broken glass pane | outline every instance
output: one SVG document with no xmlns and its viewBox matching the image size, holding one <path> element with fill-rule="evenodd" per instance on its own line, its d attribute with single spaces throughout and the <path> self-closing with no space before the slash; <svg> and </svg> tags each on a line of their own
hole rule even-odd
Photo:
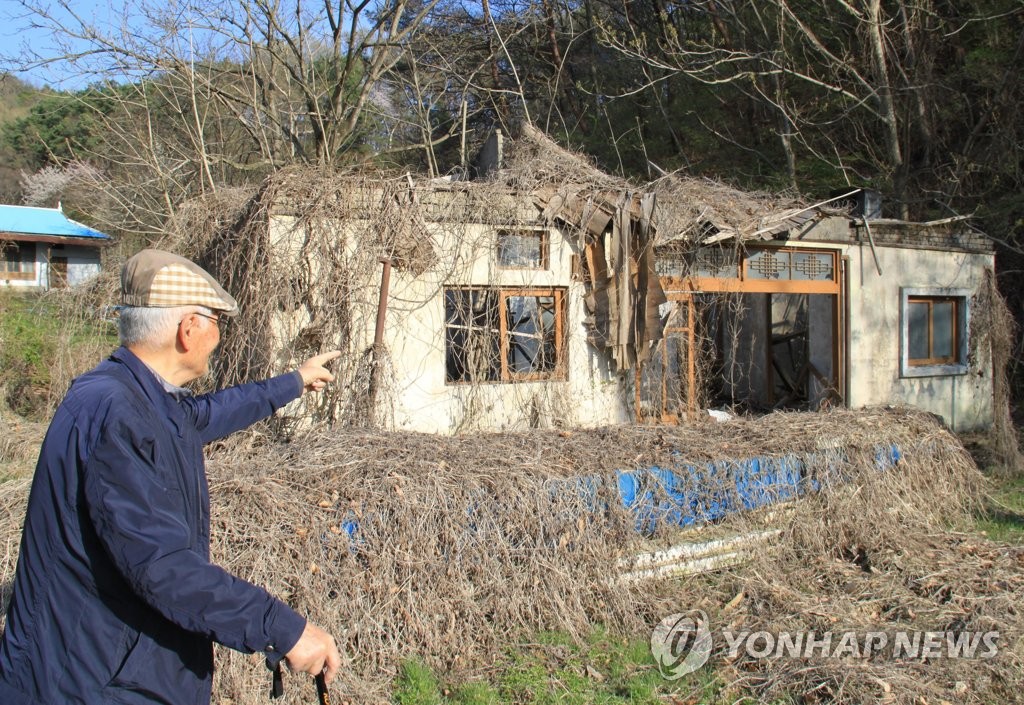
<svg viewBox="0 0 1024 705">
<path fill-rule="evenodd" d="M 499 231 L 498 236 L 498 262 L 500 267 L 515 268 L 539 269 L 545 267 L 544 246 L 543 234 L 539 231 Z"/>
<path fill-rule="evenodd" d="M 493 290 L 447 289 L 445 293 L 446 381 L 497 381 L 500 376 L 499 338 L 497 297 Z"/>
<path fill-rule="evenodd" d="M 508 333 L 509 337 L 508 360 L 509 371 L 514 374 L 523 374 L 554 371 L 557 361 L 556 330 L 556 300 L 554 296 L 507 296 Z"/>
</svg>

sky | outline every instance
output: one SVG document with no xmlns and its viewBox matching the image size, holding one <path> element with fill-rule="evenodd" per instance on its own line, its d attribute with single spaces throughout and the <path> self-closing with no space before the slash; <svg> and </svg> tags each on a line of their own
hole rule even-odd
<svg viewBox="0 0 1024 705">
<path fill-rule="evenodd" d="M 39 87 L 46 85 L 53 87 L 72 90 L 86 87 L 93 79 L 81 75 L 81 70 L 65 62 L 52 63 L 44 66 L 36 66 L 28 70 L 15 70 L 35 57 L 52 59 L 65 53 L 52 30 L 37 26 L 40 22 L 19 0 L 0 0 L 0 68 L 9 71 L 22 80 Z M 68 0 L 67 4 L 73 11 L 84 19 L 102 26 L 110 26 L 112 17 L 123 16 L 123 0 Z M 58 21 L 70 16 L 56 3 L 39 0 L 27 0 L 32 4 L 38 4 L 49 9 Z M 83 42 L 70 42 L 68 48 L 81 52 L 87 45 Z"/>
<path fill-rule="evenodd" d="M 80 27 L 92 25 L 98 34 L 113 37 L 116 45 L 137 50 L 139 55 L 207 58 L 211 56 L 228 57 L 241 46 L 244 53 L 247 38 L 240 26 L 254 21 L 232 0 L 0 0 L 0 71 L 8 71 L 33 85 L 67 89 L 80 89 L 97 82 L 133 80 L 152 68 L 152 63 L 98 52 L 89 53 L 91 46 L 86 40 L 75 40 L 71 34 Z M 304 7 L 301 23 L 313 34 L 312 26 L 326 24 L 320 10 Z M 286 3 L 277 18 L 288 30 L 294 22 L 294 4 Z M 130 74 L 116 69 L 118 61 L 130 62 Z M 78 53 L 76 61 L 59 61 L 59 57 Z M 255 26 L 263 27 L 257 18 Z"/>
</svg>

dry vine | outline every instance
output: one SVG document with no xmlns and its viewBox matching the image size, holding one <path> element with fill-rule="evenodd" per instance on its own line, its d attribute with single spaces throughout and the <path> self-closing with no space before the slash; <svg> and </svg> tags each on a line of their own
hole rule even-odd
<svg viewBox="0 0 1024 705">
<path fill-rule="evenodd" d="M 1011 398 L 1008 368 L 1013 358 L 1017 326 L 1013 316 L 997 287 L 995 273 L 990 269 L 986 269 L 983 281 L 974 297 L 972 311 L 970 336 L 977 357 L 974 364 L 980 365 L 991 364 L 993 391 L 992 403 L 993 421 L 989 434 L 995 467 L 1007 475 L 1016 475 L 1024 471 L 1024 455 L 1021 454 L 1017 432 L 1011 414 Z"/>
</svg>

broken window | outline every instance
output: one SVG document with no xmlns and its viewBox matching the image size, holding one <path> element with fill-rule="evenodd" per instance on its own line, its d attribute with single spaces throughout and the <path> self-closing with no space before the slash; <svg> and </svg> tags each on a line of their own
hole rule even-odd
<svg viewBox="0 0 1024 705">
<path fill-rule="evenodd" d="M 673 299 L 661 305 L 659 311 L 663 317 L 664 337 L 652 346 L 651 356 L 645 364 L 637 368 L 637 420 L 670 423 L 678 423 L 684 413 L 694 411 L 696 403 L 695 395 L 696 375 L 695 361 L 692 354 L 695 347 L 693 300 L 691 296 L 677 294 Z"/>
<path fill-rule="evenodd" d="M 34 278 L 35 272 L 35 243 L 0 242 L 0 277 L 10 279 Z"/>
<path fill-rule="evenodd" d="M 939 374 L 954 374 L 966 372 L 966 295 L 954 295 L 960 292 L 948 292 L 941 291 L 930 293 L 919 290 L 904 289 L 902 305 L 903 320 L 902 341 L 902 371 L 904 376 L 917 376 Z"/>
<path fill-rule="evenodd" d="M 446 382 L 483 382 L 556 379 L 565 379 L 565 367 L 563 363 L 564 339 L 564 289 L 543 289 L 452 288 L 445 290 L 446 324 Z"/>
<path fill-rule="evenodd" d="M 446 344 L 446 382 L 478 382 L 498 380 L 500 373 L 498 303 L 496 291 L 488 289 L 446 289 L 445 294 Z"/>
<path fill-rule="evenodd" d="M 548 269 L 548 241 L 547 232 L 543 230 L 500 230 L 497 237 L 497 254 L 499 267 L 517 269 Z"/>
</svg>

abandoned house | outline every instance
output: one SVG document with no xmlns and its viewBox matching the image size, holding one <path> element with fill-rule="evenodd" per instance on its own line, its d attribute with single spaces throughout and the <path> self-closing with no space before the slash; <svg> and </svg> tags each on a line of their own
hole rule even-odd
<svg viewBox="0 0 1024 705">
<path fill-rule="evenodd" d="M 100 273 L 101 261 L 100 252 L 102 247 L 110 243 L 111 238 L 105 234 L 67 218 L 61 209 L 5 205 L 0 205 L 0 287 L 42 290 L 68 287 L 87 281 Z"/>
<path fill-rule="evenodd" d="M 346 353 L 337 364 L 338 386 L 313 409 L 291 409 L 338 421 L 436 433 L 559 426 L 587 427 L 630 422 L 676 423 L 712 407 L 759 410 L 888 404 L 916 406 L 936 414 L 958 430 L 988 426 L 992 417 L 992 360 L 977 349 L 971 330 L 973 300 L 995 263 L 992 248 L 962 219 L 914 224 L 881 218 L 877 193 L 852 188 L 816 205 L 743 192 L 709 181 L 668 175 L 649 184 L 634 184 L 605 174 L 529 127 L 515 140 L 489 139 L 469 180 L 285 172 L 269 180 L 258 193 L 195 202 L 179 216 L 177 246 L 214 271 L 239 300 L 243 312 L 225 335 L 217 369 L 222 383 L 273 372 L 310 352 L 339 347 Z"/>
</svg>

